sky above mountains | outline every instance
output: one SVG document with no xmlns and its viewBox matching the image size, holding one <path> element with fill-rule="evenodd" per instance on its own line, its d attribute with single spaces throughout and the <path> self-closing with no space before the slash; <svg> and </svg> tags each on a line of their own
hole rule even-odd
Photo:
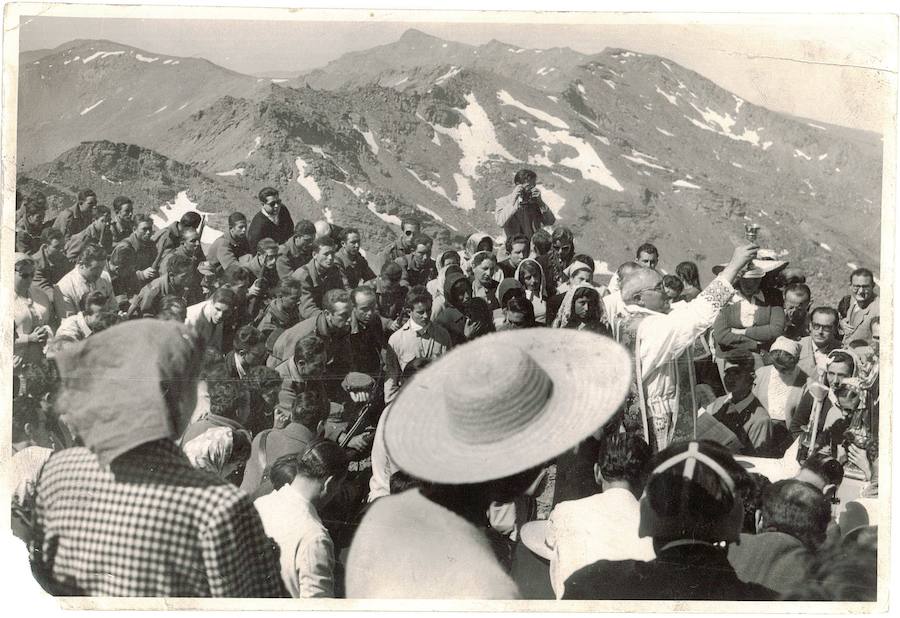
<svg viewBox="0 0 900 618">
<path fill-rule="evenodd" d="M 344 54 L 395 41 L 410 27 L 444 39 L 478 45 L 494 39 L 526 48 L 569 47 L 583 53 L 596 53 L 609 46 L 665 56 L 703 75 L 752 102 L 774 110 L 841 125 L 882 132 L 889 97 L 885 96 L 885 81 L 895 69 L 891 21 L 870 16 L 803 16 L 802 21 L 781 16 L 779 24 L 757 18 L 719 19 L 719 23 L 664 23 L 650 15 L 641 23 L 585 23 L 554 23 L 544 16 L 541 23 L 468 23 L 399 21 L 400 12 L 361 21 L 299 21 L 180 19 L 132 19 L 40 16 L 23 18 L 20 33 L 21 51 L 55 47 L 73 39 L 106 39 L 164 54 L 201 57 L 241 73 L 276 77 L 320 67 Z M 470 20 L 474 15 L 458 13 L 450 18 Z M 367 17 L 357 12 L 353 18 Z"/>
</svg>

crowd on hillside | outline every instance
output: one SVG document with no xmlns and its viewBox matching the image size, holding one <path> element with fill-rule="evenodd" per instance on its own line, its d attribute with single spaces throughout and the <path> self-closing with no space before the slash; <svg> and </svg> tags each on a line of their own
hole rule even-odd
<svg viewBox="0 0 900 618">
<path fill-rule="evenodd" d="M 273 187 L 261 189 L 253 218 L 234 211 L 223 235 L 205 249 L 199 242 L 205 222 L 196 211 L 160 230 L 124 196 L 103 207 L 89 188 L 50 222 L 43 194 L 18 195 L 14 261 L 13 528 L 28 546 L 32 572 L 45 589 L 57 595 L 500 599 L 875 600 L 878 466 L 880 316 L 874 274 L 863 267 L 853 272 L 844 298 L 813 299 L 802 269 L 757 246 L 755 226 L 705 285 L 695 262 L 681 261 L 666 275 L 656 246 L 644 242 L 604 286 L 595 282 L 595 258 L 577 250 L 574 233 L 557 222 L 541 197 L 534 171 L 517 172 L 515 197 L 495 214 L 506 240 L 479 234 L 437 255 L 417 219 L 403 219 L 398 239 L 380 252 L 378 273 L 371 269 L 359 229 L 294 218 Z M 786 472 L 779 478 L 756 473 L 773 467 Z"/>
</svg>

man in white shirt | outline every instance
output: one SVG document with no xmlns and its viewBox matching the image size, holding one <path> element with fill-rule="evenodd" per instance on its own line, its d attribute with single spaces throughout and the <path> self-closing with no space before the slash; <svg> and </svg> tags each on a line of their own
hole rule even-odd
<svg viewBox="0 0 900 618">
<path fill-rule="evenodd" d="M 551 584 L 558 599 L 563 598 L 565 580 L 578 570 L 599 560 L 637 560 L 648 561 L 655 558 L 652 539 L 638 537 L 640 514 L 638 498 L 642 493 L 651 457 L 650 447 L 639 435 L 615 433 L 606 439 L 594 468 L 595 480 L 603 491 L 583 499 L 559 502 L 549 516 L 545 544 L 553 549 L 550 567 Z"/>
<path fill-rule="evenodd" d="M 54 296 L 57 314 L 61 319 L 79 313 L 79 302 L 84 295 L 90 292 L 99 291 L 107 298 L 106 311 L 118 312 L 118 308 L 109 274 L 104 269 L 106 262 L 106 254 L 100 246 L 93 244 L 89 244 L 82 250 L 77 259 L 76 266 L 58 282 Z"/>
<path fill-rule="evenodd" d="M 663 276 L 655 270 L 644 268 L 632 272 L 622 283 L 622 296 L 627 316 L 619 326 L 623 342 L 633 348 L 636 361 L 637 392 L 628 406 L 633 410 L 635 403 L 639 406 L 651 447 L 658 451 L 663 450 L 672 439 L 679 409 L 676 362 L 701 333 L 711 327 L 722 308 L 730 302 L 735 292 L 732 283 L 743 269 L 755 257 L 758 247 L 752 244 L 736 248 L 730 261 L 717 277 L 692 301 L 670 314 L 670 300 L 663 287 Z M 691 385 L 687 384 L 679 393 L 690 392 Z"/>
</svg>

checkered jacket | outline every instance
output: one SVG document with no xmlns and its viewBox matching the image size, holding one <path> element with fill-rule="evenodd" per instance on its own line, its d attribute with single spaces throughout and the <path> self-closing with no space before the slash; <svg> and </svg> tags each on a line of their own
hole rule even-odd
<svg viewBox="0 0 900 618">
<path fill-rule="evenodd" d="M 55 453 L 43 469 L 36 491 L 36 519 L 44 534 L 43 548 L 53 580 L 92 596 L 218 597 L 258 597 L 287 596 L 281 581 L 277 546 L 265 535 L 262 523 L 249 498 L 237 488 L 208 473 L 193 468 L 178 447 L 167 439 L 145 444 L 115 459 L 109 469 L 103 469 L 94 455 L 86 448 L 73 448 Z"/>
</svg>

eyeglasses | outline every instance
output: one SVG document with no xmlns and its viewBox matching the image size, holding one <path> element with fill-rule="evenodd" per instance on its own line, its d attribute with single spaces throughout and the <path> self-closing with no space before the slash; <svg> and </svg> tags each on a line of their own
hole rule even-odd
<svg viewBox="0 0 900 618">
<path fill-rule="evenodd" d="M 834 328 L 834 324 L 824 324 L 812 322 L 810 326 L 811 330 L 831 330 Z"/>
<path fill-rule="evenodd" d="M 873 288 L 875 284 L 865 284 L 861 285 L 850 285 L 850 288 L 856 290 Z"/>
<path fill-rule="evenodd" d="M 648 288 L 643 289 L 635 294 L 641 294 L 648 291 L 652 291 L 660 293 L 665 295 L 665 290 L 662 279 L 654 287 Z"/>
</svg>

